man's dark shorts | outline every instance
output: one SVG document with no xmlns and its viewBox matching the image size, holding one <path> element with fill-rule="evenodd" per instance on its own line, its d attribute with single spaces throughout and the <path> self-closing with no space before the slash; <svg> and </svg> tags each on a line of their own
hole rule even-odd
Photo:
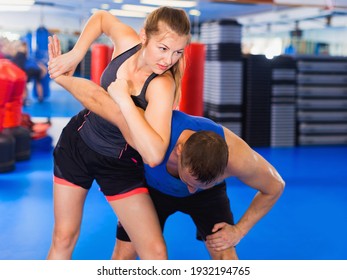
<svg viewBox="0 0 347 280">
<path fill-rule="evenodd" d="M 226 190 L 226 183 L 223 182 L 210 189 L 202 191 L 187 197 L 176 197 L 167 195 L 152 188 L 148 187 L 150 195 L 154 203 L 158 215 L 162 230 L 168 217 L 178 211 L 182 212 L 191 216 L 197 228 L 197 238 L 200 240 L 206 240 L 206 236 L 212 233 L 211 230 L 216 223 L 224 222 L 234 225 L 233 215 L 230 208 L 230 202 Z M 117 232 L 117 238 L 123 241 L 131 241 L 123 227 L 118 223 Z"/>
</svg>

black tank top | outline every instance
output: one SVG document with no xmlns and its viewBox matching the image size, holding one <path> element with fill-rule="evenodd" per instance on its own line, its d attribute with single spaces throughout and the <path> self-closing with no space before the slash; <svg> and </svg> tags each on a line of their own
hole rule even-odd
<svg viewBox="0 0 347 280">
<path fill-rule="evenodd" d="M 81 136 L 84 141 L 90 148 L 99 153 L 106 156 L 119 157 L 126 144 L 126 142 L 119 128 L 99 116 L 91 111 L 87 111 L 85 115 L 85 121 L 79 131 Z M 104 71 L 101 78 L 101 86 L 106 90 L 111 83 L 117 78 L 117 72 L 122 63 L 141 49 L 141 44 L 139 44 L 114 58 L 108 65 Z M 146 80 L 140 93 L 138 96 L 131 96 L 136 106 L 137 106 L 145 110 L 148 104 L 145 98 L 146 90 L 150 81 L 158 75 L 153 72 Z"/>
</svg>

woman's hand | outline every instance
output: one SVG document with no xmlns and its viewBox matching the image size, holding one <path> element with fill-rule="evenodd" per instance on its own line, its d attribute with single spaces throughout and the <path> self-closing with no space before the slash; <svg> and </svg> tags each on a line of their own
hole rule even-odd
<svg viewBox="0 0 347 280">
<path fill-rule="evenodd" d="M 130 89 L 131 91 L 131 87 L 126 79 L 117 79 L 109 85 L 108 90 L 109 93 L 112 99 L 120 106 L 126 102 L 132 101 L 131 100 L 130 94 L 131 95 Z"/>
<path fill-rule="evenodd" d="M 81 60 L 77 51 L 73 49 L 65 54 L 61 54 L 61 47 L 60 42 L 57 36 L 53 34 L 53 37 L 49 36 L 48 52 L 49 54 L 48 71 L 51 79 L 55 79 L 61 75 L 65 75 L 72 76 L 77 66 Z"/>
</svg>

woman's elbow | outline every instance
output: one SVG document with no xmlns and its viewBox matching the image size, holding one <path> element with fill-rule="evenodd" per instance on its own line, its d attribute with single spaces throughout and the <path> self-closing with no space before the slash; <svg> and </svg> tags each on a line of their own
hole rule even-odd
<svg viewBox="0 0 347 280">
<path fill-rule="evenodd" d="M 149 155 L 145 158 L 144 159 L 145 163 L 151 167 L 152 168 L 153 168 L 157 166 L 162 163 L 163 159 L 164 161 L 164 156 L 165 154 L 160 152 L 156 152 Z"/>
</svg>

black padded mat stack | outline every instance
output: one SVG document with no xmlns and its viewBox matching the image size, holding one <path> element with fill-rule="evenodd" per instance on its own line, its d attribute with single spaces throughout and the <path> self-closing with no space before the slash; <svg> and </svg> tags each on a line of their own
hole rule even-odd
<svg viewBox="0 0 347 280">
<path fill-rule="evenodd" d="M 297 104 L 298 136 L 298 145 L 334 145 L 347 144 L 347 57 L 317 56 L 297 56 L 297 95 L 298 93 Z"/>
<path fill-rule="evenodd" d="M 243 133 L 243 137 L 250 146 L 270 146 L 271 122 L 271 102 L 272 82 L 271 61 L 267 59 L 264 55 L 248 55 L 245 58 L 244 90 L 244 114 Z"/>
<path fill-rule="evenodd" d="M 241 137 L 242 130 L 243 74 L 243 63 L 241 49 L 241 26 L 235 20 L 221 20 L 219 21 L 213 21 L 202 23 L 201 28 L 201 42 L 206 45 L 206 56 L 204 74 L 204 115 L 209 118 L 223 125 Z"/>
<path fill-rule="evenodd" d="M 270 145 L 274 147 L 291 147 L 296 145 L 296 62 L 294 58 L 290 56 L 278 56 L 271 59 L 272 77 L 271 104 L 271 134 Z"/>
</svg>

